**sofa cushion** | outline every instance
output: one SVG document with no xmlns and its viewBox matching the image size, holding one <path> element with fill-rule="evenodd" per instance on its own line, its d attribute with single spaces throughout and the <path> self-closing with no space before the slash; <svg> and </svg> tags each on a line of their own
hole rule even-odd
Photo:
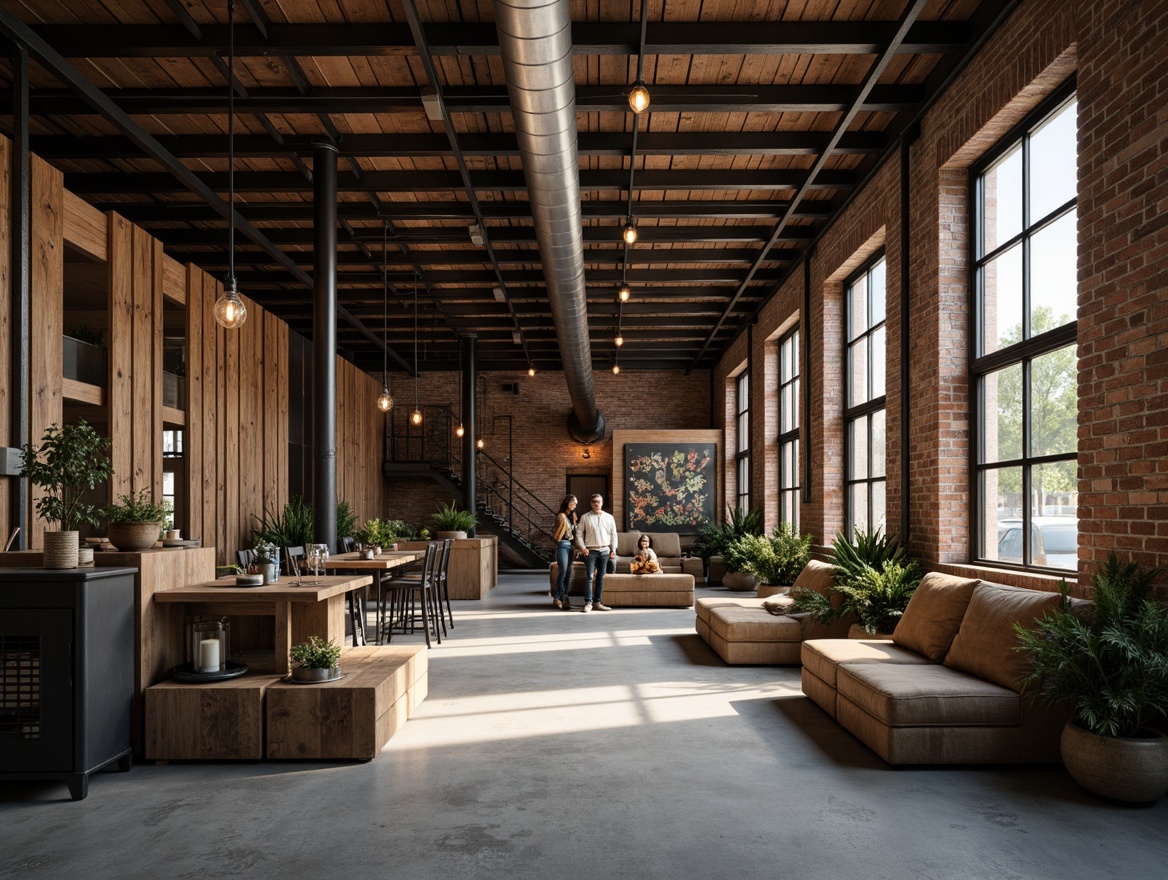
<svg viewBox="0 0 1168 880">
<path fill-rule="evenodd" d="M 650 535 L 650 542 L 652 548 L 659 558 L 680 558 L 682 554 L 679 534 L 675 533 L 659 533 Z M 634 548 L 633 555 L 637 552 Z"/>
<path fill-rule="evenodd" d="M 1022 678 L 1030 665 L 1026 654 L 1016 649 L 1019 643 L 1014 627 L 1015 621 L 1030 629 L 1037 619 L 1060 606 L 1060 594 L 1010 587 L 981 581 L 974 590 L 961 624 L 944 661 L 946 666 L 965 672 L 1018 692 L 1022 690 Z"/>
<path fill-rule="evenodd" d="M 1018 726 L 1022 719 L 1022 697 L 1011 689 L 935 664 L 893 666 L 885 663 L 854 663 L 839 666 L 836 691 L 882 723 L 895 727 L 938 726 Z"/>
<path fill-rule="evenodd" d="M 710 608 L 707 618 L 710 629 L 726 641 L 761 641 L 800 642 L 803 637 L 803 616 L 774 616 L 761 607 L 745 607 L 726 605 Z"/>
<path fill-rule="evenodd" d="M 947 653 L 979 580 L 962 578 L 931 571 L 924 576 L 909 602 L 892 635 L 893 641 L 904 648 L 918 652 L 934 662 L 940 661 Z"/>
<path fill-rule="evenodd" d="M 830 596 L 835 585 L 834 568 L 831 564 L 814 559 L 809 561 L 796 578 L 792 588 L 804 588 L 813 590 L 826 596 Z"/>
<path fill-rule="evenodd" d="M 831 687 L 836 687 L 837 667 L 841 664 L 864 663 L 914 664 L 918 665 L 930 662 L 921 655 L 885 641 L 872 641 L 849 639 L 815 639 L 803 642 L 801 659 L 804 666 Z"/>
<path fill-rule="evenodd" d="M 627 532 L 618 532 L 617 556 L 628 558 L 636 555 L 637 549 L 637 545 L 640 535 L 640 531 L 631 531 Z"/>
</svg>

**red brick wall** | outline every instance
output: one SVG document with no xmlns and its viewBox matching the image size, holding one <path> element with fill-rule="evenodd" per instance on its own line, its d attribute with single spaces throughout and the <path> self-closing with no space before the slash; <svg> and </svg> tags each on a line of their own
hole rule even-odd
<svg viewBox="0 0 1168 880">
<path fill-rule="evenodd" d="M 818 244 L 811 258 L 812 308 L 802 334 L 812 353 L 812 423 L 804 427 L 805 450 L 812 459 L 812 501 L 801 509 L 803 527 L 820 542 L 829 541 L 843 521 L 842 374 L 842 281 L 881 242 L 888 257 L 888 523 L 900 528 L 900 465 L 907 457 L 912 551 L 929 563 L 955 570 L 969 561 L 968 168 L 1016 122 L 1077 70 L 1079 109 L 1080 560 L 1087 573 L 1112 547 L 1147 564 L 1168 566 L 1168 228 L 1163 205 L 1168 204 L 1168 61 L 1161 50 L 1168 17 L 1168 2 L 1032 0 L 1022 3 L 923 119 L 920 138 L 910 150 L 911 221 L 909 257 L 911 342 L 909 390 L 910 445 L 906 456 L 899 446 L 903 386 L 899 361 L 900 248 L 900 158 L 894 153 Z M 755 332 L 755 360 L 780 330 L 801 316 L 803 277 L 801 265 L 760 311 Z M 755 485 L 767 486 L 768 523 L 774 503 L 766 457 L 756 446 L 772 442 L 770 428 L 755 421 Z M 715 371 L 715 396 L 744 356 L 745 332 Z M 764 413 L 774 390 L 754 382 L 752 412 Z M 997 579 L 1049 588 L 1049 579 L 1004 574 Z"/>
</svg>

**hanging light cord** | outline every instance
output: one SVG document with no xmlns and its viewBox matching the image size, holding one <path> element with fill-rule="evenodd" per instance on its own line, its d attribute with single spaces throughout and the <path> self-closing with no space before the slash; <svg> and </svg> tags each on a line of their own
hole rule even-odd
<svg viewBox="0 0 1168 880">
<path fill-rule="evenodd" d="M 414 278 L 414 317 L 415 321 L 414 356 L 415 384 L 415 411 L 419 411 L 419 406 L 418 383 L 419 378 L 418 371 L 418 273 L 415 267 Z"/>
<path fill-rule="evenodd" d="M 228 287 L 233 291 L 237 289 L 234 267 L 234 236 L 235 232 L 234 191 L 234 19 L 235 0 L 228 0 L 229 28 L 229 48 L 228 71 L 229 99 L 229 175 L 229 258 Z"/>
<path fill-rule="evenodd" d="M 388 293 L 387 270 L 387 247 L 388 223 L 383 225 L 383 386 L 388 390 L 387 377 L 387 356 L 388 352 L 387 337 L 387 305 Z"/>
</svg>

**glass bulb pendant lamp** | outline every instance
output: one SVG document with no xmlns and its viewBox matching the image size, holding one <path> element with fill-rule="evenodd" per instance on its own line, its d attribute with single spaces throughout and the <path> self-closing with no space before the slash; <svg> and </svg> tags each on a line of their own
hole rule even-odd
<svg viewBox="0 0 1168 880">
<path fill-rule="evenodd" d="M 650 93 L 642 80 L 637 80 L 629 94 L 629 105 L 631 110 L 638 115 L 644 112 L 648 107 L 650 103 Z"/>
<path fill-rule="evenodd" d="M 622 231 L 622 237 L 624 242 L 628 245 L 633 245 L 637 240 L 637 229 L 630 216 Z"/>
<path fill-rule="evenodd" d="M 228 0 L 229 34 L 228 61 L 228 93 L 229 167 L 228 171 L 229 187 L 228 209 L 229 231 L 228 247 L 229 267 L 224 284 L 224 291 L 214 305 L 213 316 L 217 323 L 227 329 L 236 329 L 243 325 L 247 316 L 247 310 L 238 292 L 237 282 L 234 271 L 234 241 L 235 223 L 234 200 L 234 30 L 234 0 Z"/>
<path fill-rule="evenodd" d="M 626 284 L 622 284 L 618 292 L 618 297 L 620 302 L 626 302 L 630 299 L 631 291 L 630 287 Z"/>
</svg>

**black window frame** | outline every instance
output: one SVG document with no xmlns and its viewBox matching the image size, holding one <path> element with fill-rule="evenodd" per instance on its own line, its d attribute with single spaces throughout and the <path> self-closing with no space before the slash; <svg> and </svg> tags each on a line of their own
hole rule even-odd
<svg viewBox="0 0 1168 880">
<path fill-rule="evenodd" d="M 735 460 L 736 488 L 736 506 L 741 510 L 749 510 L 751 506 L 750 449 L 750 372 L 748 368 L 734 378 L 736 443 Z"/>
<path fill-rule="evenodd" d="M 800 326 L 797 324 L 777 339 L 778 365 L 777 407 L 778 491 L 778 522 L 789 522 L 797 533 L 800 527 L 801 471 L 801 405 L 802 379 Z M 784 432 L 784 390 L 792 386 L 791 411 L 788 415 L 790 427 Z M 785 466 L 787 448 L 793 445 L 790 474 Z M 784 365 L 788 360 L 792 363 L 794 373 L 789 376 L 785 375 Z M 784 348 L 789 345 L 794 347 L 789 359 L 784 358 Z"/>
<path fill-rule="evenodd" d="M 1034 564 L 1035 528 L 1031 506 L 1032 474 L 1034 467 L 1066 461 L 1077 461 L 1078 450 L 1046 455 L 1031 455 L 1031 365 L 1035 359 L 1077 343 L 1077 316 L 1069 323 L 1031 337 L 1030 241 L 1040 232 L 1078 208 L 1078 188 L 1074 197 L 1033 221 L 1029 215 L 1029 138 L 1078 96 L 1076 82 L 1072 77 L 1005 134 L 991 150 L 969 169 L 969 197 L 971 228 L 969 247 L 970 308 L 969 335 L 970 464 L 969 497 L 971 501 L 970 538 L 971 558 L 974 563 L 1019 570 L 1068 572 L 1072 569 Z M 984 355 L 985 312 L 983 268 L 1017 245 L 1022 247 L 1022 341 Z M 1022 368 L 1022 457 L 986 462 L 985 377 L 1015 365 Z M 1022 229 L 984 254 L 983 178 L 1004 157 L 1020 145 L 1022 152 Z M 1022 557 L 1019 563 L 989 557 L 986 544 L 986 507 L 990 503 L 983 489 L 987 472 L 1020 467 L 1022 476 L 1020 517 L 1021 521 Z"/>
<path fill-rule="evenodd" d="M 873 486 L 878 483 L 885 487 L 885 504 L 887 497 L 887 455 L 886 451 L 882 477 L 873 477 L 872 430 L 873 417 L 878 413 L 885 413 L 885 435 L 887 439 L 886 404 L 887 392 L 852 406 L 847 405 L 852 398 L 854 375 L 852 366 L 853 352 L 861 339 L 870 342 L 875 332 L 887 326 L 887 273 L 885 273 L 885 300 L 882 320 L 875 324 L 869 323 L 864 332 L 851 339 L 851 291 L 862 278 L 866 279 L 881 262 L 887 265 L 885 249 L 881 248 L 864 262 L 846 281 L 844 285 L 844 416 L 844 485 L 845 535 L 853 535 L 856 528 L 856 517 L 852 499 L 854 487 L 862 483 L 867 485 L 867 530 L 875 532 L 877 523 L 882 532 L 886 527 L 886 509 L 877 513 L 873 508 Z M 861 420 L 865 420 L 868 440 L 867 458 L 868 464 L 867 475 L 860 478 L 855 477 L 852 451 L 854 426 Z M 875 373 L 873 366 L 874 346 L 869 343 L 866 347 L 868 358 L 866 374 L 870 387 Z M 867 287 L 871 298 L 871 283 Z"/>
</svg>

